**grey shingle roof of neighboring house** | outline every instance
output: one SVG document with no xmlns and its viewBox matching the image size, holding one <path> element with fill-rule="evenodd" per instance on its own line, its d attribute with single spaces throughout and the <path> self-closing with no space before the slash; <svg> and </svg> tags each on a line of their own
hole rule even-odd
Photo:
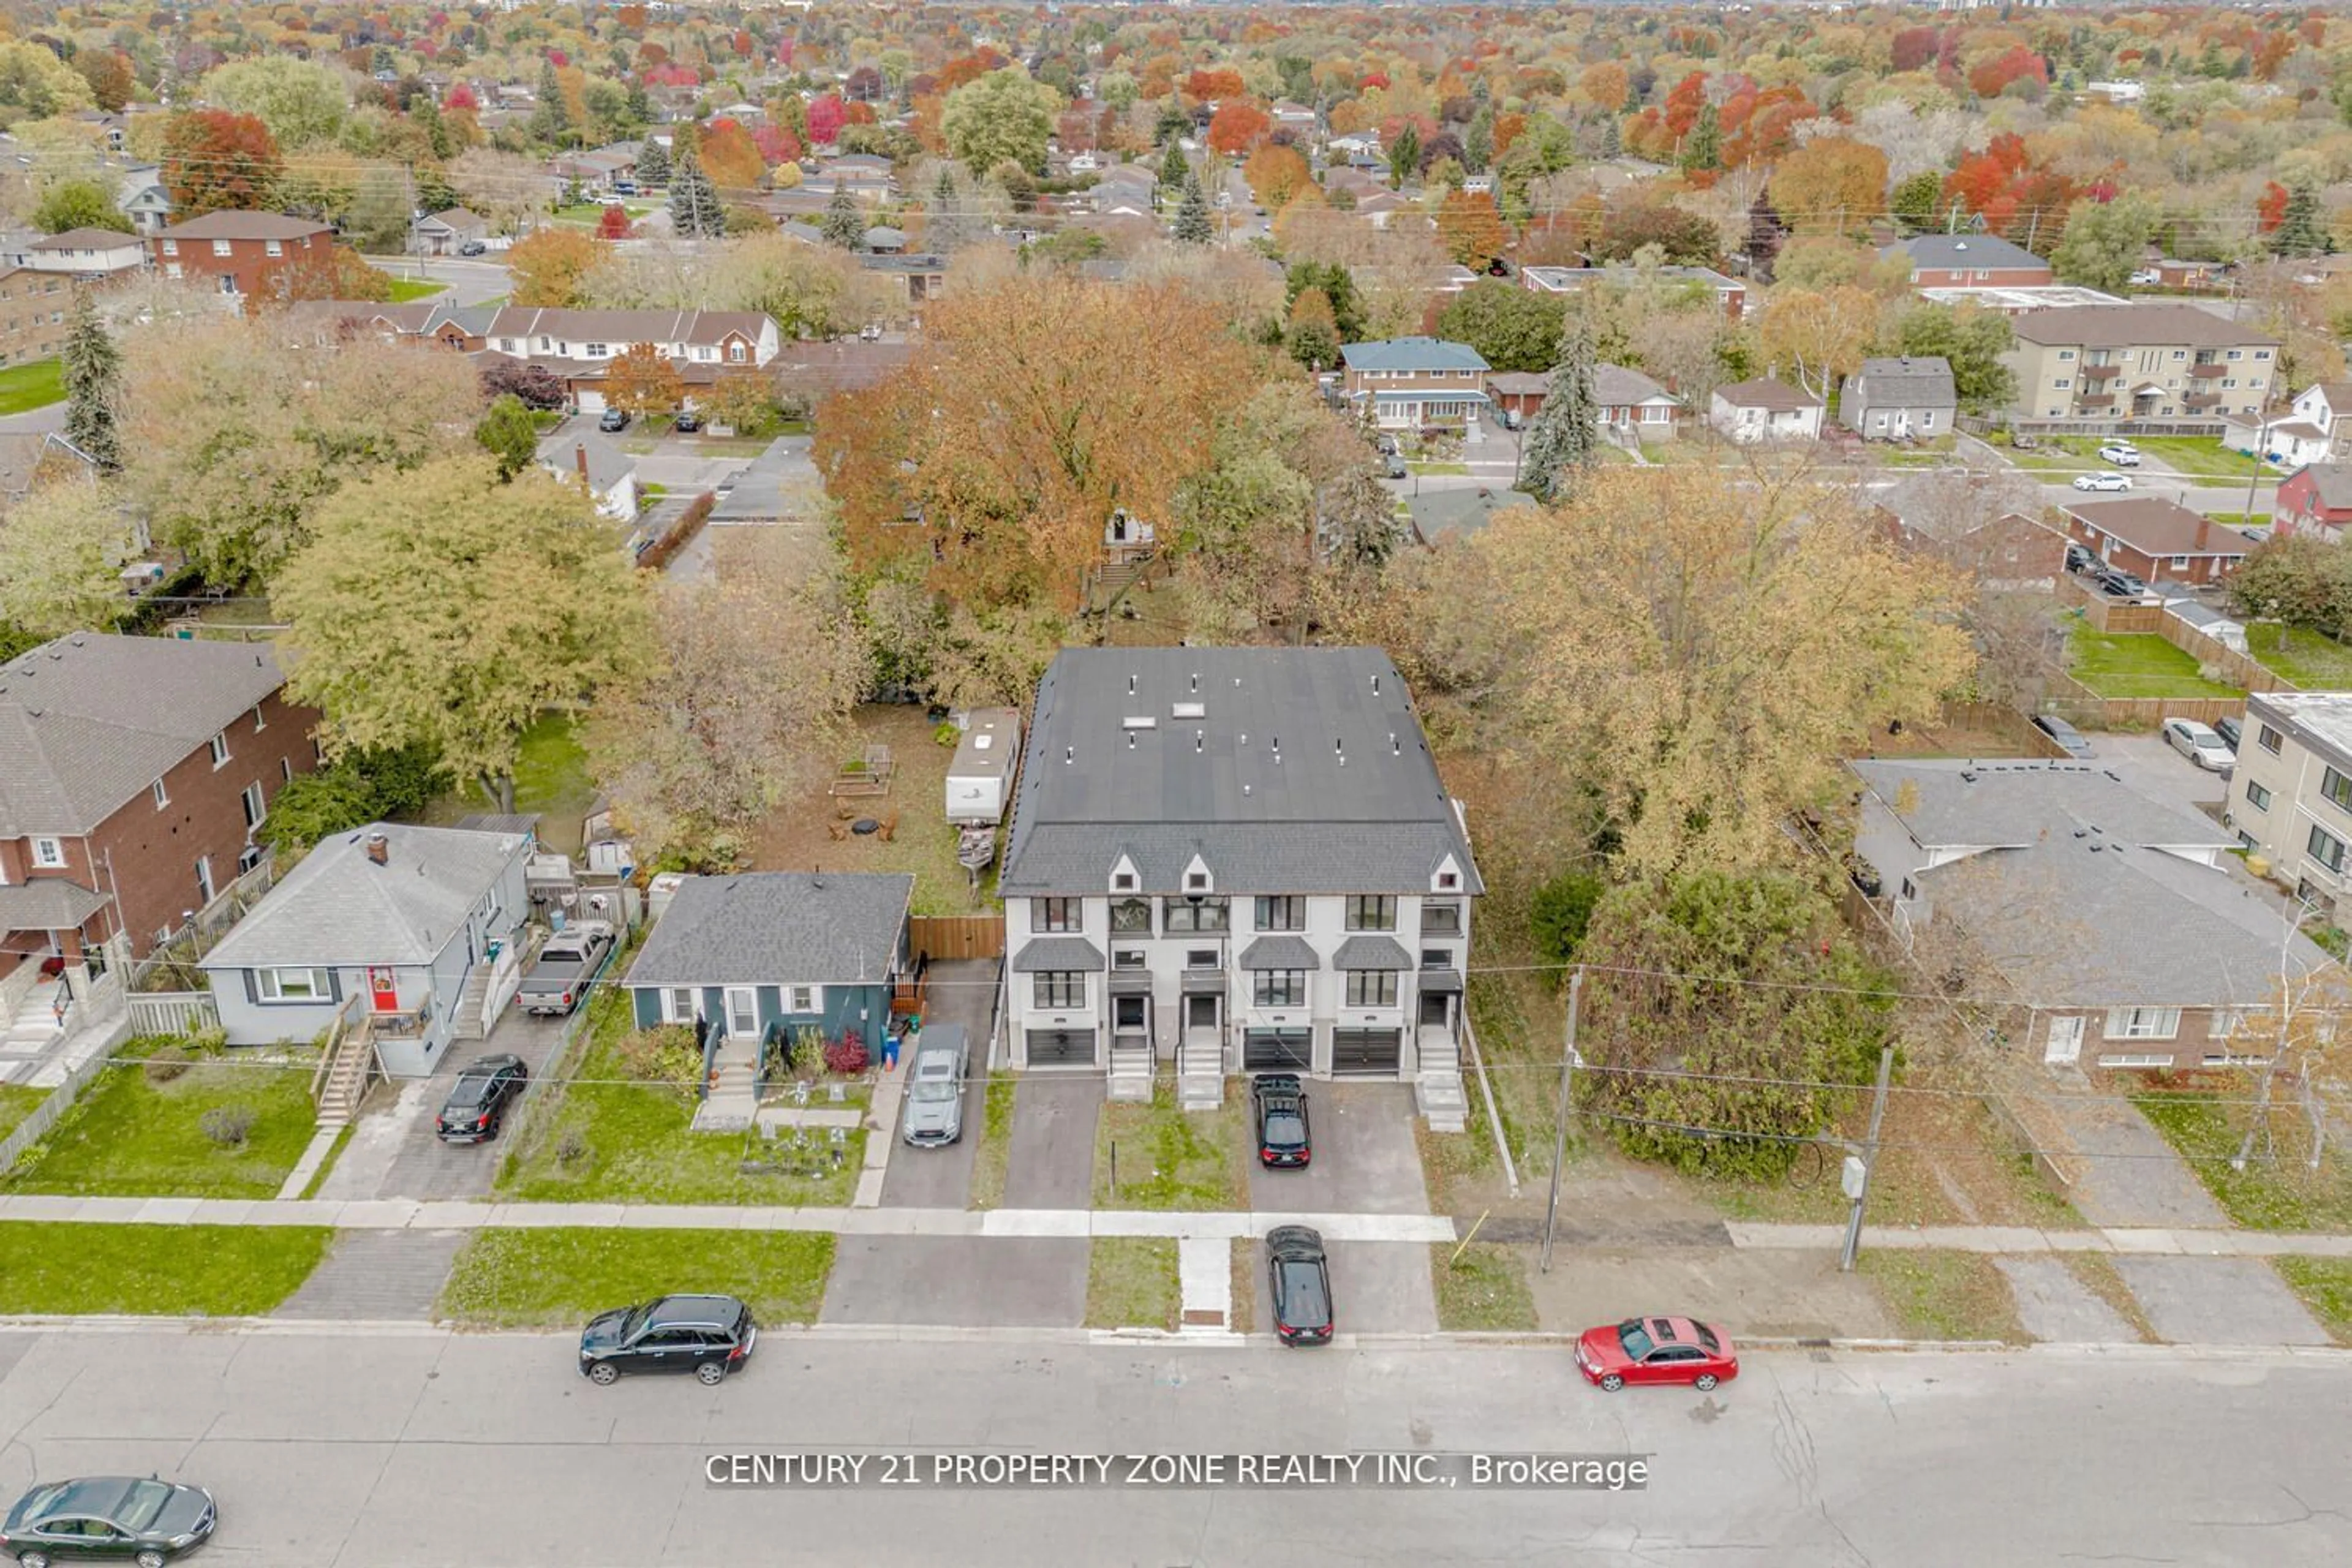
<svg viewBox="0 0 2352 1568">
<path fill-rule="evenodd" d="M 527 846 L 522 836 L 380 823 L 320 843 L 257 904 L 199 963 L 208 973 L 277 966 L 415 965 L 428 963 L 446 946 L 468 913 Z M 388 840 L 386 864 L 377 866 L 368 857 L 366 839 L 380 833 Z"/>
<path fill-rule="evenodd" d="M 757 311 L 630 310 L 580 310 L 509 306 L 497 310 L 483 335 L 523 340 L 541 336 L 561 341 L 594 341 L 618 346 L 647 342 L 661 344 L 678 342 L 715 345 L 735 332 L 756 342 L 773 321 Z"/>
<path fill-rule="evenodd" d="M 1982 234 L 1957 235 L 1926 234 L 1900 242 L 1889 248 L 1908 255 L 1916 269 L 2046 269 L 2050 264 L 2043 258 L 1999 237 Z"/>
<path fill-rule="evenodd" d="M 579 474 L 580 451 L 584 448 L 590 488 L 601 496 L 635 471 L 636 458 L 588 432 L 574 435 L 551 437 L 540 443 L 537 460 L 560 479 L 575 479 Z"/>
<path fill-rule="evenodd" d="M 780 231 L 788 237 L 803 243 L 814 246 L 827 244 L 822 230 L 814 225 L 794 218 L 780 225 Z"/>
<path fill-rule="evenodd" d="M 164 227 L 156 237 L 173 239 L 284 240 L 332 233 L 331 226 L 317 221 L 277 213 L 240 210 L 219 210 Z"/>
<path fill-rule="evenodd" d="M 793 448 L 788 437 L 778 437 L 760 455 L 723 481 L 725 489 L 714 504 L 709 520 L 718 522 L 772 521 L 783 518 L 789 511 L 786 483 L 805 481 L 808 472 L 804 455 Z"/>
<path fill-rule="evenodd" d="M 1940 355 L 1914 358 L 1873 358 L 1863 361 L 1858 376 L 1869 405 L 1895 407 L 1948 407 L 1956 405 L 1956 395 L 1949 363 Z"/>
<path fill-rule="evenodd" d="M 1040 683 L 1003 868 L 1001 889 L 1017 895 L 1101 893 L 1120 854 L 1134 861 L 1140 893 L 1181 894 L 1186 866 L 1199 855 L 1220 893 L 1428 892 L 1442 860 L 1452 856 L 1465 892 L 1482 890 L 1468 843 L 1438 775 L 1402 679 L 1378 648 L 1158 647 L 1063 650 Z"/>
<path fill-rule="evenodd" d="M 626 986 L 880 984 L 888 979 L 904 933 L 914 883 L 911 874 L 751 872 L 729 876 L 691 877 L 683 879 L 623 982 Z"/>
<path fill-rule="evenodd" d="M 863 241 L 867 247 L 877 250 L 887 248 L 902 247 L 908 242 L 905 230 L 884 225 L 878 225 L 867 228 L 863 235 Z"/>
<path fill-rule="evenodd" d="M 2221 348 L 2277 344 L 2278 339 L 2190 305 L 2162 302 L 2075 306 L 2025 312 L 2012 321 L 2012 331 L 2018 340 L 2041 345 L 2117 348 L 2179 344 L 2195 348 Z"/>
<path fill-rule="evenodd" d="M 2331 509 L 2352 507 L 2352 464 L 2329 463 L 2307 465 L 2300 473 L 2310 476 L 2315 497 L 2322 506 Z"/>
<path fill-rule="evenodd" d="M 91 227 L 78 227 L 32 241 L 27 249 L 49 252 L 114 249 L 144 246 L 142 237 L 132 233 Z"/>
<path fill-rule="evenodd" d="M 1342 349 L 1343 362 L 1349 369 L 1458 374 L 1485 372 L 1490 367 L 1475 349 L 1467 344 L 1427 336 L 1414 336 L 1346 344 Z"/>
<path fill-rule="evenodd" d="M 106 897 L 61 877 L 44 877 L 21 884 L 0 887 L 0 931 L 35 932 L 73 930 L 107 903 Z"/>
<path fill-rule="evenodd" d="M 419 229 L 430 226 L 454 233 L 479 234 L 487 231 L 488 220 L 464 207 L 453 207 L 417 220 Z"/>
<path fill-rule="evenodd" d="M 1916 840 L 1927 847 L 2022 847 L 2041 841 L 2042 836 L 2096 826 L 2106 837 L 2138 846 L 2229 848 L 2236 839 L 2200 815 L 2141 794 L 2097 764 L 2019 759 L 1932 759 L 1911 761 L 1857 761 L 1849 765 L 1902 821 Z M 1909 810 L 1895 809 L 1908 799 Z"/>
<path fill-rule="evenodd" d="M 1414 530 L 1425 543 L 1443 534 L 1473 532 L 1484 527 L 1493 517 L 1510 509 L 1538 504 L 1532 495 L 1514 489 L 1497 489 L 1484 486 L 1467 489 L 1432 490 L 1406 498 L 1406 504 Z"/>
<path fill-rule="evenodd" d="M 1790 412 L 1823 407 L 1823 401 L 1790 384 L 1768 378 L 1760 378 L 1717 387 L 1715 394 L 1728 405 L 1737 407 L 1753 407 L 1778 412 Z"/>
<path fill-rule="evenodd" d="M 76 633 L 35 648 L 0 666 L 0 837 L 85 834 L 284 684 L 271 650 L 249 645 Z"/>
<path fill-rule="evenodd" d="M 1376 933 L 1359 933 L 1347 938 L 1334 952 L 1333 967 L 1340 972 L 1408 970 L 1414 967 L 1411 954 L 1391 936 Z"/>
<path fill-rule="evenodd" d="M 1066 973 L 1101 971 L 1106 963 L 1102 951 L 1082 936 L 1052 936 L 1035 939 L 1025 944 L 1013 963 L 1017 973 Z"/>
<path fill-rule="evenodd" d="M 1592 371 L 1595 403 L 1601 407 L 1636 406 L 1646 402 L 1657 401 L 1678 402 L 1663 385 L 1640 372 L 1612 363 L 1597 363 Z"/>
<path fill-rule="evenodd" d="M 1303 937 L 1287 934 L 1270 934 L 1258 937 L 1242 951 L 1236 961 L 1237 967 L 1245 971 L 1320 970 L 1321 963 L 1315 950 Z"/>
</svg>

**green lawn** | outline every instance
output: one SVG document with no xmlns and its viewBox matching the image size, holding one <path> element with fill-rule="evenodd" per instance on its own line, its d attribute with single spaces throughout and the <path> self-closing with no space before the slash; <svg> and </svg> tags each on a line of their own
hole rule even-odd
<svg viewBox="0 0 2352 1568">
<path fill-rule="evenodd" d="M 2237 1119 L 2242 1108 L 2225 1104 L 2210 1096 L 2168 1093 L 2136 1096 L 2133 1101 L 2182 1157 L 2235 1223 L 2254 1230 L 2333 1233 L 2352 1230 L 2352 1165 L 2332 1149 L 2317 1172 L 2307 1169 L 2303 1150 L 2303 1112 L 2296 1107 L 2282 1105 L 2271 1114 L 2280 1145 L 2266 1156 L 2261 1149 L 2242 1171 L 2231 1164 L 2241 1144 L 2244 1124 Z"/>
<path fill-rule="evenodd" d="M 1235 1081 L 1228 1081 L 1222 1106 L 1214 1112 L 1188 1112 L 1178 1108 L 1172 1077 L 1156 1079 L 1150 1102 L 1118 1101 L 1107 1104 L 1098 1121 L 1094 1175 L 1095 1208 L 1197 1212 L 1246 1208 L 1245 1156 L 1246 1095 Z M 1112 1184 L 1115 1148 L 1117 1186 Z"/>
<path fill-rule="evenodd" d="M 627 993 L 610 989 L 593 1004 L 592 1036 L 574 1081 L 553 1089 L 561 1100 L 536 1116 L 501 1169 L 500 1195 L 523 1202 L 614 1202 L 837 1207 L 848 1204 L 862 1167 L 865 1131 L 850 1131 L 834 1165 L 829 1140 L 796 1154 L 788 1144 L 736 1132 L 690 1131 L 696 1102 L 689 1091 L 665 1083 L 631 1081 L 619 1049 L 630 1031 Z M 791 1162 L 792 1171 L 745 1173 L 746 1159 Z"/>
<path fill-rule="evenodd" d="M 0 1139 L 5 1139 L 48 1096 L 49 1090 L 22 1086 L 0 1086 Z"/>
<path fill-rule="evenodd" d="M 1439 1328 L 1444 1331 L 1534 1331 L 1540 1324 L 1525 1276 L 1524 1254 L 1519 1248 L 1475 1241 L 1456 1256 L 1457 1243 L 1436 1243 L 1430 1247 Z"/>
<path fill-rule="evenodd" d="M 59 359 L 46 359 L 0 369 L 0 416 L 18 414 L 62 401 L 66 395 L 62 378 L 62 364 Z"/>
<path fill-rule="evenodd" d="M 2106 698 L 2229 698 L 2240 695 L 2237 689 L 2201 678 L 2196 659 L 2156 634 L 2104 634 L 2084 621 L 2074 624 L 2070 639 L 2072 674 L 2094 693 Z"/>
<path fill-rule="evenodd" d="M 984 1091 L 984 1114 L 982 1139 L 975 1154 L 970 1205 L 974 1209 L 992 1209 L 1002 1205 L 1007 1172 L 1010 1139 L 1018 1077 L 1006 1069 L 991 1072 Z"/>
<path fill-rule="evenodd" d="M 2215 479 L 2242 481 L 2270 471 L 2250 457 L 2226 449 L 2218 440 L 2181 437 L 2136 438 L 2134 443 L 2142 453 L 2186 475 Z"/>
<path fill-rule="evenodd" d="M 100 1195 L 177 1195 L 221 1198 L 273 1198 L 316 1131 L 316 1111 L 309 1094 L 313 1064 L 299 1060 L 289 1066 L 265 1065 L 248 1052 L 195 1065 L 168 1084 L 150 1084 L 141 1066 L 115 1068 L 94 1083 L 2 1185 L 15 1192 Z M 257 1117 L 241 1149 L 223 1149 L 199 1125 L 205 1112 L 220 1106 L 247 1106 Z M 128 1043 L 121 1054 L 141 1054 L 162 1042 L 149 1038 Z"/>
<path fill-rule="evenodd" d="M 1097 1237 L 1091 1241 L 1085 1325 L 1095 1329 L 1152 1328 L 1173 1331 L 1181 1314 L 1181 1285 L 1178 1241 L 1168 1237 Z"/>
<path fill-rule="evenodd" d="M 2257 659 L 2276 674 L 2305 689 L 2330 690 L 2352 689 L 2352 648 L 2313 629 L 2263 622 L 2247 626 L 2248 647 Z"/>
<path fill-rule="evenodd" d="M 270 1313 L 305 1280 L 321 1259 L 332 1233 L 325 1227 L 131 1225 L 26 1222 L 0 1222 L 0 1313 L 245 1316 Z"/>
<path fill-rule="evenodd" d="M 596 203 L 582 203 L 555 208 L 552 216 L 557 222 L 586 224 L 592 226 L 600 222 L 607 204 Z M 625 202 L 622 205 L 625 215 L 633 222 L 646 216 L 652 210 L 649 206 Z"/>
<path fill-rule="evenodd" d="M 432 280 L 403 278 L 394 278 L 392 283 L 391 303 L 403 304 L 426 299 L 445 291 L 448 285 Z"/>
<path fill-rule="evenodd" d="M 2014 1296 L 2005 1278 L 1990 1257 L 1982 1254 L 1930 1250 L 1872 1248 L 1865 1246 L 1859 1261 L 1859 1270 L 1875 1284 L 1904 1336 L 1926 1340 L 2029 1342 L 2017 1318 Z"/>
<path fill-rule="evenodd" d="M 475 1327 L 572 1327 L 601 1310 L 630 1305 L 667 1293 L 719 1293 L 741 1298 L 762 1324 L 813 1323 L 818 1319 L 836 1241 L 826 1233 L 554 1228 L 485 1230 L 469 1240 L 457 1258 L 436 1310 L 443 1320 Z"/>
<path fill-rule="evenodd" d="M 574 714 L 555 710 L 546 714 L 523 733 L 514 774 L 515 811 L 540 814 L 539 838 L 558 852 L 576 851 L 581 847 L 583 820 L 596 796 Z M 448 826 L 467 815 L 498 809 L 477 786 L 463 784 L 428 806 L 426 820 L 429 825 Z"/>
<path fill-rule="evenodd" d="M 2340 1342 L 2352 1343 L 2352 1259 L 2284 1257 L 2273 1259 L 2273 1267 L 2317 1318 Z"/>
</svg>

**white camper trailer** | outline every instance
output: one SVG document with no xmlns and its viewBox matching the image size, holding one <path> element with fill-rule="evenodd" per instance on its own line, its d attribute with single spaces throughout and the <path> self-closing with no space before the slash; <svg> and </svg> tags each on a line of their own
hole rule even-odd
<svg viewBox="0 0 2352 1568">
<path fill-rule="evenodd" d="M 964 717 L 964 731 L 945 782 L 945 815 L 950 822 L 961 826 L 1000 825 L 1009 805 L 1020 744 L 1020 714 L 1015 709 L 975 709 Z"/>
</svg>

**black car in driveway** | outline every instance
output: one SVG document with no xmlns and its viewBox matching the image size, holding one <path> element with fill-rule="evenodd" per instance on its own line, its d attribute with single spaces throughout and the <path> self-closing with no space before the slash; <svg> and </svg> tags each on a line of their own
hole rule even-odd
<svg viewBox="0 0 2352 1568">
<path fill-rule="evenodd" d="M 716 1385 L 748 1358 L 756 1341 L 757 1327 L 746 1304 L 724 1295 L 675 1295 L 598 1315 L 583 1329 L 580 1349 L 580 1371 L 593 1382 L 605 1386 L 625 1373 L 693 1373 L 704 1384 Z"/>
<path fill-rule="evenodd" d="M 487 1141 L 498 1135 L 508 1103 L 521 1093 L 529 1079 L 528 1068 L 520 1057 L 510 1054 L 498 1054 L 477 1058 L 463 1068 L 437 1116 L 436 1131 L 444 1142 L 467 1143 Z"/>
<path fill-rule="evenodd" d="M 2036 715 L 2032 721 L 2033 725 L 2063 748 L 2073 759 L 2090 760 L 2095 754 L 2087 740 L 2069 721 L 2053 715 Z"/>
<path fill-rule="evenodd" d="M 205 1489 L 151 1478 L 100 1477 L 50 1481 L 24 1495 L 0 1521 L 0 1554 L 24 1568 L 50 1568 L 51 1564 L 95 1559 L 128 1561 L 142 1568 L 157 1568 L 209 1540 L 218 1521 L 215 1499 Z"/>
<path fill-rule="evenodd" d="M 1334 1319 L 1325 1249 L 1319 1232 L 1303 1226 L 1275 1226 L 1267 1235 L 1267 1261 L 1273 1321 L 1278 1339 L 1287 1345 L 1311 1345 L 1329 1342 Z"/>
<path fill-rule="evenodd" d="M 615 407 L 607 407 L 599 418 L 598 430 L 609 433 L 623 431 L 627 427 L 631 420 L 631 415 L 625 410 Z"/>
<path fill-rule="evenodd" d="M 1258 1159 L 1268 1169 L 1304 1169 L 1311 1163 L 1311 1142 L 1307 1100 L 1301 1080 L 1293 1074 L 1266 1074 L 1252 1079 L 1252 1093 L 1258 1139 Z"/>
</svg>

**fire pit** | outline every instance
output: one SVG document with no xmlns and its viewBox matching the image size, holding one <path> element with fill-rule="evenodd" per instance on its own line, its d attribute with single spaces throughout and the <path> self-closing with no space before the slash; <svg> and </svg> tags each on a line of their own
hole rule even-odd
<svg viewBox="0 0 2352 1568">
<path fill-rule="evenodd" d="M 860 836 L 870 836 L 879 831 L 880 824 L 877 820 L 870 817 L 858 818 L 852 826 L 852 833 Z"/>
</svg>

